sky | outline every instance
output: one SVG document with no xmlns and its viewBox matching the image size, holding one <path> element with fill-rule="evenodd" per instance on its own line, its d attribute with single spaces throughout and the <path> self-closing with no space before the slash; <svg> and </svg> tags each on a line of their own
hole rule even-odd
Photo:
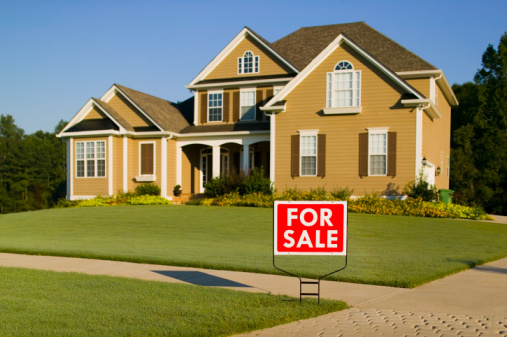
<svg viewBox="0 0 507 337">
<path fill-rule="evenodd" d="M 12 115 L 17 126 L 29 134 L 39 130 L 52 132 L 60 120 L 69 121 L 91 97 L 99 98 L 115 83 L 175 102 L 189 98 L 193 94 L 185 87 L 246 25 L 271 43 L 302 27 L 363 21 L 443 71 L 450 84 L 472 81 L 475 73 L 481 66 L 482 55 L 490 43 L 497 48 L 501 35 L 507 31 L 507 0 L 470 1 L 466 0 L 385 1 L 371 0 L 212 1 L 188 0 L 183 1 L 127 0 L 85 0 L 45 1 L 0 0 L 0 115 Z"/>
</svg>

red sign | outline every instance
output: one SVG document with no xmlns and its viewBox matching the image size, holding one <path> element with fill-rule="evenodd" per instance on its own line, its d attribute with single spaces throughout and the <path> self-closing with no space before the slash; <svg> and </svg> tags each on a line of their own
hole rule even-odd
<svg viewBox="0 0 507 337">
<path fill-rule="evenodd" d="M 347 202 L 343 201 L 275 201 L 274 206 L 274 255 L 346 255 L 347 249 Z"/>
</svg>

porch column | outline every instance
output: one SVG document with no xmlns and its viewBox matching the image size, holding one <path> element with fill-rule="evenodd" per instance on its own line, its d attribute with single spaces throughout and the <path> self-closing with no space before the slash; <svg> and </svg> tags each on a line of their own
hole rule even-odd
<svg viewBox="0 0 507 337">
<path fill-rule="evenodd" d="M 165 198 L 167 198 L 167 146 L 168 138 L 162 136 L 161 141 L 161 196 Z"/>
<path fill-rule="evenodd" d="M 73 148 L 74 144 L 72 136 L 67 139 L 67 173 L 66 171 L 67 177 L 67 200 L 73 200 L 73 175 L 74 177 L 73 170 L 74 170 L 73 165 L 74 161 L 73 154 Z"/>
<path fill-rule="evenodd" d="M 111 136 L 108 136 L 108 183 L 108 195 L 112 196 L 113 194 L 114 196 L 113 185 L 113 136 L 109 135 Z"/>
<path fill-rule="evenodd" d="M 182 185 L 182 148 L 181 146 L 177 146 L 176 163 L 176 185 Z"/>
<path fill-rule="evenodd" d="M 242 171 L 246 174 L 250 173 L 249 172 L 250 151 L 249 149 L 250 145 L 251 144 L 244 144 L 243 147 L 243 164 Z"/>
<path fill-rule="evenodd" d="M 212 177 L 215 178 L 219 176 L 220 174 L 220 146 L 218 145 L 214 145 L 212 148 L 212 162 L 213 160 L 212 167 Z"/>
</svg>

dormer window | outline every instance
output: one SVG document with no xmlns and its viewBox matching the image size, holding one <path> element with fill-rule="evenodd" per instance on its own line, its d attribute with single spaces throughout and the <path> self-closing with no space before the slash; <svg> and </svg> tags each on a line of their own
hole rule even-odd
<svg viewBox="0 0 507 337">
<path fill-rule="evenodd" d="M 360 107 L 360 99 L 361 75 L 360 71 L 354 71 L 353 65 L 347 61 L 340 61 L 335 67 L 333 72 L 327 73 L 327 94 L 326 107 L 329 108 L 356 107 Z"/>
<path fill-rule="evenodd" d="M 257 73 L 259 72 L 259 56 L 254 56 L 254 54 L 250 51 L 246 51 L 243 56 L 238 58 L 238 74 L 242 74 Z"/>
</svg>

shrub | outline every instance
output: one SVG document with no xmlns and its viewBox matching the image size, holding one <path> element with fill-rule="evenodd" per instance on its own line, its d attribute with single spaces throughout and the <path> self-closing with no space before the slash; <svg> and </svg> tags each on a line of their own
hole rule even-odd
<svg viewBox="0 0 507 337">
<path fill-rule="evenodd" d="M 421 171 L 419 177 L 414 181 L 408 183 L 404 189 L 404 192 L 407 196 L 415 199 L 420 198 L 424 201 L 433 201 L 438 199 L 438 192 L 435 186 L 428 183 L 425 179 L 423 172 Z"/>
<path fill-rule="evenodd" d="M 264 171 L 262 166 L 259 168 L 254 168 L 246 178 L 244 181 L 244 194 L 260 193 L 262 194 L 269 195 L 273 194 L 273 190 L 271 181 L 265 177 L 263 171 Z"/>
<path fill-rule="evenodd" d="M 331 196 L 339 200 L 349 200 L 349 199 L 352 195 L 354 191 L 354 189 L 349 189 L 348 186 L 344 188 L 339 187 L 335 187 L 331 192 Z"/>
<path fill-rule="evenodd" d="M 128 200 L 126 202 L 127 205 L 169 205 L 173 203 L 164 198 L 159 196 L 147 195 L 141 195 L 139 196 L 134 196 L 132 197 Z"/>
<path fill-rule="evenodd" d="M 205 189 L 205 197 L 212 198 L 237 192 L 239 195 L 243 195 L 251 193 L 256 193 L 271 194 L 273 193 L 271 181 L 267 178 L 264 177 L 262 168 L 254 168 L 247 177 L 243 172 L 239 173 L 239 174 L 233 171 L 210 180 L 204 185 Z"/>
<path fill-rule="evenodd" d="M 159 186 L 155 184 L 151 183 L 143 183 L 135 187 L 135 194 L 139 196 L 142 195 L 146 195 L 159 196 L 161 192 L 161 190 Z"/>
</svg>

